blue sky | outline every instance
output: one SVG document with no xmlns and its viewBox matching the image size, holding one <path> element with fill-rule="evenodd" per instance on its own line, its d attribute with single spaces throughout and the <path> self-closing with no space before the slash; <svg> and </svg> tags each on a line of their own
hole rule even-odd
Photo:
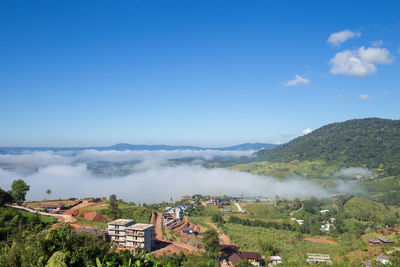
<svg viewBox="0 0 400 267">
<path fill-rule="evenodd" d="M 355 118 L 376 117 L 399 119 L 400 81 L 400 4 L 395 1 L 131 1 L 0 1 L 0 146 L 76 146 L 109 145 L 121 142 L 148 144 L 169 144 L 221 146 L 247 142 L 285 142 L 301 134 L 306 129 L 315 129 L 328 123 Z"/>
</svg>

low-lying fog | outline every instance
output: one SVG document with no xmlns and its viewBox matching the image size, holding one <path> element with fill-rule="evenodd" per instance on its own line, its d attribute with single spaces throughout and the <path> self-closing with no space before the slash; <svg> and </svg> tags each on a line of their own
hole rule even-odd
<svg viewBox="0 0 400 267">
<path fill-rule="evenodd" d="M 85 150 L 81 151 L 68 151 L 58 152 L 48 151 L 34 152 L 30 151 L 14 154 L 0 154 L 0 187 L 8 190 L 14 179 L 23 178 L 31 187 L 27 196 L 27 200 L 41 200 L 45 198 L 54 199 L 76 197 L 100 197 L 115 194 L 126 201 L 133 201 L 137 203 L 149 203 L 165 201 L 169 201 L 171 197 L 177 201 L 183 194 L 197 194 L 243 196 L 276 196 L 292 198 L 299 197 L 326 197 L 330 194 L 319 186 L 301 179 L 291 179 L 284 182 L 279 182 L 270 177 L 255 175 L 249 173 L 233 171 L 221 168 L 208 169 L 201 166 L 201 160 L 208 160 L 218 157 L 229 157 L 250 156 L 254 151 L 234 151 L 202 150 L 198 151 L 186 150 L 162 151 L 114 151 Z M 197 158 L 189 163 L 171 164 L 171 159 L 183 159 L 186 158 Z M 49 188 L 53 192 L 48 197 L 45 192 Z M 338 190 L 348 190 L 347 186 L 342 185 Z M 106 171 L 110 169 L 114 171 Z"/>
</svg>

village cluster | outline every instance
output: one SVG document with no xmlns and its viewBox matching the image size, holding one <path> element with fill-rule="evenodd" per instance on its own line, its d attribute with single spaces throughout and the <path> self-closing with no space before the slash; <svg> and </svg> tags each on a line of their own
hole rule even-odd
<svg viewBox="0 0 400 267">
<path fill-rule="evenodd" d="M 332 217 L 328 219 L 330 220 L 323 221 L 320 227 L 320 230 L 323 232 L 329 232 L 333 229 L 335 229 L 334 223 L 336 219 Z M 298 219 L 294 218 L 296 217 L 291 217 L 291 221 L 295 221 L 296 222 L 300 225 L 302 225 L 304 222 L 304 220 Z M 325 209 L 318 212 L 322 215 L 325 215 L 329 213 L 329 210 Z"/>
<path fill-rule="evenodd" d="M 163 212 L 153 212 L 149 223 L 137 223 L 135 219 L 118 218 L 107 223 L 107 228 L 101 227 L 95 227 L 85 224 L 84 221 L 97 222 L 104 222 L 107 217 L 98 211 L 90 208 L 90 206 L 102 207 L 108 205 L 99 198 L 94 198 L 87 200 L 83 200 L 72 198 L 65 202 L 50 202 L 32 206 L 11 206 L 27 211 L 55 217 L 61 221 L 68 224 L 77 229 L 101 236 L 116 246 L 118 250 L 128 250 L 134 253 L 141 251 L 158 255 L 163 253 L 176 252 L 189 253 L 201 249 L 201 239 L 208 227 L 214 228 L 218 233 L 220 249 L 218 259 L 221 267 L 230 267 L 237 266 L 242 260 L 246 260 L 254 266 L 279 265 L 284 261 L 280 255 L 272 255 L 266 258 L 259 253 L 251 251 L 244 251 L 231 242 L 229 238 L 212 223 L 207 222 L 207 227 L 202 226 L 189 221 L 188 216 L 191 209 L 215 206 L 222 214 L 231 213 L 231 208 L 235 207 L 237 214 L 247 214 L 241 203 L 244 199 L 228 199 L 224 201 L 214 198 L 195 198 L 185 194 L 177 206 L 163 206 Z M 395 228 L 387 227 L 383 229 L 377 229 L 376 234 L 383 235 L 375 239 L 369 239 L 368 245 L 373 246 L 389 244 L 393 244 L 394 240 L 384 237 L 393 233 L 400 235 L 400 227 Z M 317 211 L 326 219 L 321 221 L 320 230 L 324 232 L 329 232 L 335 229 L 335 218 L 330 216 L 330 210 L 325 209 Z M 307 264 L 331 264 L 332 260 L 328 254 L 307 253 L 306 258 Z M 299 212 L 304 208 L 303 204 L 299 209 L 290 213 L 290 219 L 295 224 L 303 225 L 305 221 L 296 218 L 294 214 Z M 388 263 L 388 257 L 382 254 L 375 259 L 383 264 Z M 270 199 L 265 199 L 266 204 L 273 205 Z M 363 262 L 363 266 L 369 266 L 369 263 Z M 255 200 L 247 199 L 248 203 Z"/>
</svg>

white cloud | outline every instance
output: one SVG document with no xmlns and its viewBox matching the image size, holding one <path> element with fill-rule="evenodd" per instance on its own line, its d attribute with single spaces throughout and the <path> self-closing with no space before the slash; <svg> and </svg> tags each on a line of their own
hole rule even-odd
<svg viewBox="0 0 400 267">
<path fill-rule="evenodd" d="M 306 135 L 312 132 L 312 129 L 308 128 L 302 131 L 303 136 L 304 135 Z"/>
<path fill-rule="evenodd" d="M 100 162 L 118 163 L 133 162 L 149 160 L 160 162 L 162 162 L 173 159 L 190 158 L 200 158 L 206 160 L 210 160 L 217 157 L 233 157 L 248 156 L 254 153 L 254 151 L 202 150 L 158 150 L 154 151 L 148 150 L 142 150 L 138 151 L 134 150 L 127 150 L 123 151 L 113 150 L 106 150 L 86 149 L 88 150 L 76 151 L 64 151 L 60 152 L 48 151 L 23 151 L 22 153 L 14 154 L 0 154 L 0 166 L 3 164 L 15 166 L 28 167 L 39 167 L 52 165 L 69 164 L 80 162 L 88 163 L 102 161 Z"/>
<path fill-rule="evenodd" d="M 331 73 L 335 75 L 341 74 L 343 75 L 350 76 L 363 77 L 371 74 L 376 72 L 376 64 L 388 64 L 393 62 L 393 58 L 388 50 L 384 48 L 380 48 L 370 47 L 371 48 L 360 47 L 359 49 L 351 50 L 345 50 L 337 53 L 330 61 L 331 69 Z"/>
<path fill-rule="evenodd" d="M 85 163 L 76 165 L 54 165 L 40 168 L 37 172 L 19 177 L 25 180 L 31 187 L 26 199 L 33 200 L 40 200 L 46 197 L 45 190 L 51 188 L 53 198 L 88 197 L 99 197 L 114 194 L 127 201 L 154 203 L 169 200 L 171 196 L 175 201 L 185 194 L 198 194 L 221 195 L 225 194 L 233 196 L 273 196 L 278 195 L 282 197 L 326 197 L 330 194 L 319 186 L 301 179 L 292 179 L 282 182 L 269 177 L 219 168 L 208 169 L 198 165 L 190 165 L 166 166 L 154 165 L 125 176 L 117 176 L 97 177 L 88 169 Z M 8 189 L 15 177 L 15 173 L 0 168 L 0 188 Z"/>
<path fill-rule="evenodd" d="M 285 83 L 284 84 L 285 87 L 289 87 L 299 85 L 303 85 L 301 84 L 306 85 L 310 83 L 310 82 L 307 78 L 301 77 L 302 76 L 296 74 L 295 77 L 296 78 Z"/>
<path fill-rule="evenodd" d="M 278 145 L 282 144 L 282 142 L 280 141 L 276 141 L 275 144 Z"/>
<path fill-rule="evenodd" d="M 375 40 L 377 41 L 373 41 L 372 44 L 373 47 L 378 47 L 382 46 L 384 42 L 382 41 L 384 40 Z"/>
<path fill-rule="evenodd" d="M 349 30 L 342 30 L 344 31 L 334 33 L 330 35 L 327 41 L 329 43 L 335 46 L 339 46 L 340 44 L 345 42 L 349 39 L 356 37 L 359 38 L 361 35 L 361 33 L 357 32 L 353 32 Z"/>
<path fill-rule="evenodd" d="M 31 187 L 26 199 L 33 200 L 40 200 L 46 197 L 45 190 L 52 189 L 52 198 L 89 197 L 99 197 L 114 194 L 127 201 L 133 201 L 143 203 L 166 201 L 171 197 L 175 200 L 179 199 L 181 195 L 198 193 L 214 195 L 251 196 L 273 196 L 278 195 L 282 197 L 326 197 L 330 195 L 328 191 L 315 184 L 302 179 L 288 179 L 284 181 L 278 181 L 270 177 L 220 168 L 209 169 L 197 164 L 165 165 L 151 157 L 141 160 L 132 171 L 121 175 L 97 175 L 95 170 L 91 169 L 86 162 L 90 157 L 90 161 L 109 159 L 109 156 L 115 156 L 121 160 L 132 159 L 123 153 L 119 155 L 113 152 L 109 155 L 103 154 L 87 154 L 83 156 L 78 153 L 70 153 L 66 156 L 67 160 L 59 161 L 58 153 L 49 153 L 45 156 L 47 163 L 39 158 L 39 162 L 31 161 L 31 154 L 26 152 L 27 156 L 19 155 L 22 160 L 14 160 L 11 164 L 20 163 L 24 164 L 24 168 L 46 164 L 27 173 L 21 172 L 17 169 L 8 168 L 7 163 L 0 164 L 0 187 L 6 190 L 10 188 L 13 180 L 19 178 L 24 179 Z M 119 162 L 111 165 L 105 165 L 106 168 L 119 168 Z M 350 190 L 349 186 L 343 190 Z"/>
<path fill-rule="evenodd" d="M 364 101 L 368 100 L 370 97 L 368 94 L 360 94 L 359 96 L 359 100 L 360 99 Z"/>
<path fill-rule="evenodd" d="M 0 164 L 6 164 L 22 166 L 36 167 L 43 166 L 58 164 L 67 164 L 72 162 L 71 158 L 63 153 L 62 152 L 58 153 L 51 151 L 25 151 L 20 154 L 0 154 Z"/>
<path fill-rule="evenodd" d="M 373 176 L 373 175 L 372 171 L 367 168 L 361 167 L 349 167 L 347 168 L 342 168 L 334 174 L 334 176 L 351 177 L 362 176 L 366 177 L 367 176 Z"/>
<path fill-rule="evenodd" d="M 92 150 L 85 150 L 78 153 L 76 157 L 87 161 L 97 161 L 116 162 L 139 161 L 151 159 L 154 160 L 163 161 L 171 159 L 185 158 L 192 157 L 201 158 L 206 160 L 210 160 L 216 157 L 233 157 L 248 156 L 255 152 L 253 151 L 235 151 L 213 150 L 158 150 L 154 151 L 148 150 L 142 150 L 138 151 L 134 150 L 127 150 L 123 151 L 111 150 L 99 151 L 101 150 L 90 149 Z"/>
</svg>

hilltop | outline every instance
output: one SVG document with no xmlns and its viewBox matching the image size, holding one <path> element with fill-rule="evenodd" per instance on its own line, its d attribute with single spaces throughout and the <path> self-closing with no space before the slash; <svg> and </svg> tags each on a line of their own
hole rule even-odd
<svg viewBox="0 0 400 267">
<path fill-rule="evenodd" d="M 393 175 L 400 173 L 400 120 L 394 120 L 375 118 L 368 118 L 364 119 L 356 119 L 326 125 L 306 135 L 297 138 L 287 143 L 270 150 L 262 150 L 256 153 L 256 161 L 282 162 L 285 163 L 295 161 L 321 161 L 339 164 L 346 166 L 365 166 L 371 168 L 377 168 L 384 169 L 386 174 Z"/>
</svg>

